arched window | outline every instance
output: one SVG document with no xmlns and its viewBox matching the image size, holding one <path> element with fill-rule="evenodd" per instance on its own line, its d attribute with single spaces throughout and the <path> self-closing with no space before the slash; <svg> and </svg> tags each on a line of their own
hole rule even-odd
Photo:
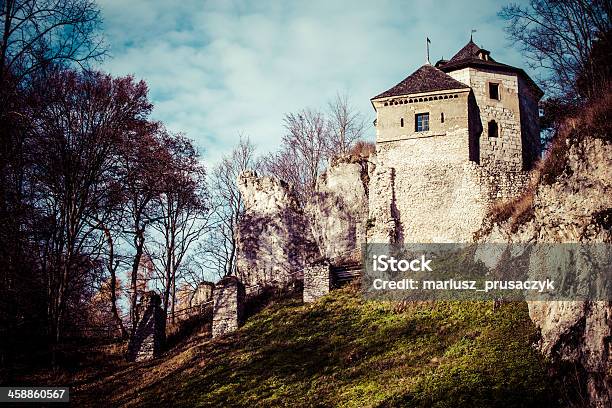
<svg viewBox="0 0 612 408">
<path fill-rule="evenodd" d="M 444 119 L 444 114 L 442 111 L 440 118 L 441 123 L 444 123 L 445 117 Z"/>
<path fill-rule="evenodd" d="M 492 120 L 488 122 L 488 136 L 491 137 L 498 137 L 499 135 L 499 130 L 497 122 L 494 120 Z"/>
</svg>

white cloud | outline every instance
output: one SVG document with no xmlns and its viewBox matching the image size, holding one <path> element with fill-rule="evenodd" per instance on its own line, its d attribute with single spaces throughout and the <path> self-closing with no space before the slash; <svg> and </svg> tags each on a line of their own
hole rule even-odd
<svg viewBox="0 0 612 408">
<path fill-rule="evenodd" d="M 164 121 L 170 129 L 184 132 L 196 141 L 208 160 L 214 161 L 232 148 L 241 132 L 248 134 L 263 152 L 276 148 L 283 134 L 282 119 L 284 114 L 307 107 L 323 108 L 336 92 L 348 92 L 355 106 L 373 120 L 373 113 L 369 98 L 397 83 L 425 62 L 425 36 L 432 39 L 432 62 L 443 56 L 448 58 L 467 42 L 470 29 L 478 29 L 475 40 L 490 50 L 497 59 L 510 64 L 521 65 L 519 54 L 508 47 L 503 34 L 503 23 L 495 17 L 503 3 L 487 1 L 366 1 L 252 2 L 246 1 L 204 2 L 192 0 L 173 2 L 158 0 L 101 0 L 101 7 L 113 58 L 106 61 L 101 68 L 117 75 L 133 74 L 148 81 L 155 108 L 154 117 Z"/>
</svg>

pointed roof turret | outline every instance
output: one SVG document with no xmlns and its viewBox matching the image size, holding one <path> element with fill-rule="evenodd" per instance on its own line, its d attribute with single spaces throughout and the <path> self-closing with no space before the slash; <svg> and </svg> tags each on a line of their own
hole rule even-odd
<svg viewBox="0 0 612 408">
<path fill-rule="evenodd" d="M 425 64 L 413 73 L 396 85 L 388 90 L 372 98 L 372 100 L 380 98 L 387 97 L 420 93 L 431 92 L 445 90 L 469 88 L 468 86 L 454 79 L 439 69 L 434 67 L 430 64 Z"/>
<path fill-rule="evenodd" d="M 458 52 L 449 60 L 449 63 L 454 63 L 460 61 L 467 60 L 473 58 L 477 58 L 477 54 L 482 49 L 479 47 L 471 40 Z"/>
<path fill-rule="evenodd" d="M 447 62 L 436 64 L 440 69 L 446 73 L 469 67 L 489 69 L 494 71 L 509 72 L 515 73 L 523 77 L 533 87 L 536 92 L 542 95 L 542 91 L 522 69 L 498 62 L 490 56 L 490 52 L 478 46 L 471 40 Z"/>
</svg>

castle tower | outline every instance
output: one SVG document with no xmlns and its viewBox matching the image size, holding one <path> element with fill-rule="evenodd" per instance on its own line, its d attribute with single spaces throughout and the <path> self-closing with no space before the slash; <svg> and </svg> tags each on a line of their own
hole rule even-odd
<svg viewBox="0 0 612 408">
<path fill-rule="evenodd" d="M 538 112 L 537 104 L 543 93 L 522 70 L 494 61 L 489 52 L 480 48 L 471 41 L 450 60 L 438 62 L 435 67 L 427 63 L 398 84 L 370 100 L 377 114 L 376 124 L 377 166 L 371 181 L 369 203 L 371 228 L 368 232 L 368 242 L 470 242 L 474 233 L 480 226 L 492 200 L 517 196 L 528 181 L 528 170 L 540 154 Z"/>
<path fill-rule="evenodd" d="M 538 103 L 544 93 L 540 89 L 523 70 L 496 61 L 491 57 L 490 52 L 477 46 L 472 40 L 448 61 L 440 60 L 435 66 L 455 79 L 469 86 L 474 97 L 472 107 L 474 120 L 470 124 L 470 129 L 472 160 L 484 165 L 513 171 L 530 169 L 541 153 Z"/>
</svg>

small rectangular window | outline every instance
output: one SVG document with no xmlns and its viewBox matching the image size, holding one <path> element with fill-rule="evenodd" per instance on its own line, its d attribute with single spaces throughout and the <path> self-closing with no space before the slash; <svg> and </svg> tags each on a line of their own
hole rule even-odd
<svg viewBox="0 0 612 408">
<path fill-rule="evenodd" d="M 499 134 L 499 130 L 497 122 L 494 120 L 492 120 L 488 122 L 488 136 L 492 138 L 497 138 Z"/>
<path fill-rule="evenodd" d="M 429 113 L 421 113 L 415 115 L 415 131 L 417 132 L 428 131 L 429 129 Z"/>
<path fill-rule="evenodd" d="M 402 117 L 400 121 L 400 126 L 403 127 L 404 127 L 404 120 Z"/>
<path fill-rule="evenodd" d="M 441 123 L 444 123 L 445 118 L 444 117 L 444 113 L 441 113 L 441 115 L 440 119 Z"/>
<path fill-rule="evenodd" d="M 499 84 L 495 83 L 489 83 L 489 95 L 491 99 L 499 100 Z"/>
</svg>

